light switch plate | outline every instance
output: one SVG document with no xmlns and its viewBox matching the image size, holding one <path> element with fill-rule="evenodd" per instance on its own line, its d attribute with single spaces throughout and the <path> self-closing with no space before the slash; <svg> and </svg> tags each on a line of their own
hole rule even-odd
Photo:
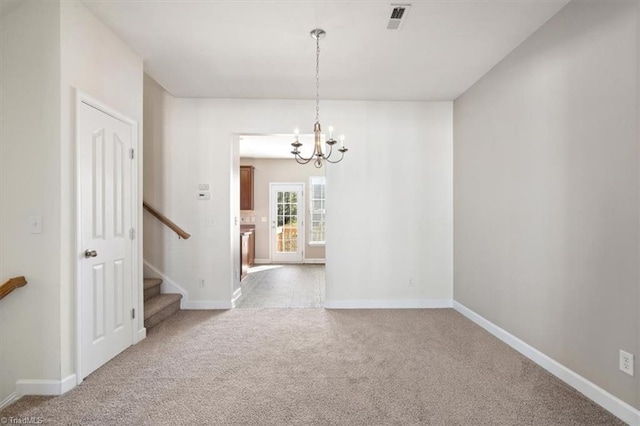
<svg viewBox="0 0 640 426">
<path fill-rule="evenodd" d="M 210 188 L 209 184 L 199 184 L 198 186 L 198 190 L 203 191 L 208 191 Z"/>
</svg>

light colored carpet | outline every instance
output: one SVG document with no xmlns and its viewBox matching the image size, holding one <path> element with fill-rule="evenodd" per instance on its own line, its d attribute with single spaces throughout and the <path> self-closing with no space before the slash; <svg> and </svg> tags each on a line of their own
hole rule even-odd
<svg viewBox="0 0 640 426">
<path fill-rule="evenodd" d="M 151 330 L 144 341 L 126 351 L 88 377 L 81 386 L 60 397 L 26 397 L 1 412 L 0 416 L 41 416 L 49 424 L 207 424 L 276 425 L 299 424 L 382 425 L 613 425 L 622 423 L 593 403 L 451 309 L 435 310 L 327 310 L 315 309 L 238 309 L 230 311 L 181 311 Z"/>
<path fill-rule="evenodd" d="M 322 307 L 324 298 L 325 265 L 314 265 L 288 264 L 286 265 L 258 265 L 251 268 L 248 275 L 241 283 L 242 295 L 236 302 L 236 308 L 299 308 Z"/>
</svg>

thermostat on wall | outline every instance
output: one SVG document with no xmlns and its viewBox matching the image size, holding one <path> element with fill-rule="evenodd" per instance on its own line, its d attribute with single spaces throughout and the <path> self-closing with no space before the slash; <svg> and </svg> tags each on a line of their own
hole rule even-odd
<svg viewBox="0 0 640 426">
<path fill-rule="evenodd" d="M 209 200 L 210 198 L 210 192 L 206 191 L 201 191 L 199 192 L 198 193 L 198 200 Z"/>
</svg>

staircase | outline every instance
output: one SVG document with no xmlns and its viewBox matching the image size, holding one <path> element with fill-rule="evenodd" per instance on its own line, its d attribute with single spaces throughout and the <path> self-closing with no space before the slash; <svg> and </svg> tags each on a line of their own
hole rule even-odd
<svg viewBox="0 0 640 426">
<path fill-rule="evenodd" d="M 180 310 L 180 306 L 181 294 L 161 294 L 161 288 L 162 280 L 155 278 L 144 278 L 144 325 L 146 329 L 150 329 L 161 322 L 168 317 Z"/>
</svg>

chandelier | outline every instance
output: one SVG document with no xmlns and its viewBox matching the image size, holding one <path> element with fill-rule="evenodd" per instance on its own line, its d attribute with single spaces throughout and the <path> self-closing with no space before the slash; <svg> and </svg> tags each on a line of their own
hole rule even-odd
<svg viewBox="0 0 640 426">
<path fill-rule="evenodd" d="M 322 146 L 322 141 L 321 126 L 319 120 L 319 62 L 320 50 L 319 41 L 326 36 L 326 32 L 321 29 L 315 29 L 310 32 L 311 37 L 316 40 L 316 117 L 314 127 L 314 150 L 312 155 L 308 158 L 303 157 L 300 153 L 299 149 L 302 145 L 299 140 L 299 130 L 295 128 L 295 142 L 291 144 L 294 148 L 291 152 L 294 156 L 295 160 L 300 164 L 306 164 L 313 160 L 316 168 L 321 168 L 324 160 L 330 163 L 337 163 L 341 161 L 348 149 L 344 147 L 344 135 L 340 136 L 341 146 L 338 150 L 341 155 L 338 159 L 330 159 L 333 152 L 333 147 L 337 142 L 333 137 L 333 128 L 329 126 L 329 136 L 326 141 L 327 149 L 327 154 L 323 153 Z"/>
</svg>

